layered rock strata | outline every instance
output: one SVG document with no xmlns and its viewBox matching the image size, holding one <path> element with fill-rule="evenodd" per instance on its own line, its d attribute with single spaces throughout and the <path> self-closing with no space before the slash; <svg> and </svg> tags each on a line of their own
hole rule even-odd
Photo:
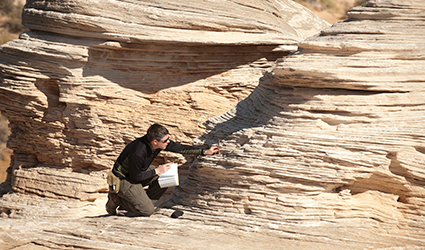
<svg viewBox="0 0 425 250">
<path fill-rule="evenodd" d="M 187 182 L 173 191 L 174 206 L 204 215 L 205 220 L 213 224 L 219 220 L 246 230 L 293 239 L 325 243 L 346 248 L 364 247 L 368 248 L 391 247 L 413 248 L 425 245 L 425 164 L 425 64 L 424 1 L 371 0 L 364 6 L 348 11 L 348 20 L 337 24 L 300 44 L 297 52 L 281 61 L 271 70 L 267 72 L 251 95 L 225 114 L 210 120 L 207 128 L 211 131 L 201 139 L 208 142 L 221 141 L 221 155 L 205 157 L 193 165 Z"/>
<path fill-rule="evenodd" d="M 275 60 L 295 50 L 297 43 L 325 28 L 328 24 L 303 7 L 288 0 L 260 1 L 120 1 L 116 0 L 102 1 L 46 1 L 28 0 L 23 12 L 23 22 L 30 30 L 14 40 L 2 46 L 0 50 L 0 109 L 10 122 L 11 132 L 8 145 L 14 152 L 9 175 L 13 190 L 23 192 L 35 193 L 51 197 L 68 197 L 86 200 L 94 199 L 97 193 L 106 191 L 105 171 L 110 168 L 123 147 L 134 138 L 144 134 L 149 125 L 157 121 L 169 127 L 174 141 L 190 143 L 204 131 L 203 122 L 209 118 L 222 114 L 248 95 L 255 88 L 263 71 L 272 65 Z M 165 155 L 164 159 L 184 163 L 186 159 L 172 155 Z"/>
</svg>

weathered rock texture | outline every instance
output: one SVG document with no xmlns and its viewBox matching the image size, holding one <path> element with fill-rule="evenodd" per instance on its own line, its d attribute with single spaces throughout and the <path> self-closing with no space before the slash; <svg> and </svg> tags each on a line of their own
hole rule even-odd
<svg viewBox="0 0 425 250">
<path fill-rule="evenodd" d="M 244 230 L 277 235 L 281 237 L 332 244 L 345 249 L 356 247 L 372 248 L 387 247 L 413 248 L 425 245 L 425 72 L 425 34 L 425 1 L 372 0 L 362 7 L 357 7 L 348 12 L 349 19 L 321 32 L 320 36 L 310 38 L 300 44 L 298 52 L 282 60 L 266 74 L 252 94 L 227 113 L 211 120 L 208 126 L 210 133 L 202 138 L 207 141 L 221 140 L 221 154 L 204 158 L 193 165 L 187 182 L 174 190 L 173 201 L 184 209 L 206 215 L 205 219 L 212 222 L 225 221 Z"/>
<path fill-rule="evenodd" d="M 97 2 L 92 1 L 93 9 L 77 2 L 30 1 L 24 13 L 24 21 L 33 30 L 3 47 L 0 55 L 2 71 L 1 108 L 12 124 L 12 136 L 9 143 L 15 154 L 11 177 L 14 190 L 53 196 L 68 196 L 90 201 L 101 188 L 101 174 L 111 163 L 125 143 L 144 130 L 153 121 L 158 120 L 171 127 L 175 139 L 186 142 L 200 134 L 203 128 L 198 127 L 202 120 L 219 113 L 239 100 L 244 99 L 225 114 L 209 120 L 206 133 L 199 141 L 211 144 L 221 140 L 221 155 L 198 158 L 189 170 L 188 180 L 174 191 L 169 205 L 184 210 L 186 215 L 176 221 L 168 217 L 172 210 L 166 209 L 150 218 L 95 217 L 105 200 L 74 203 L 49 199 L 29 199 L 27 195 L 7 194 L 0 201 L 2 217 L 0 233 L 7 246 L 102 249 L 108 248 L 131 249 L 141 246 L 147 249 L 197 249 L 201 248 L 232 249 L 284 248 L 289 249 L 421 249 L 425 244 L 425 167 L 425 79 L 425 32 L 425 2 L 418 0 L 374 0 L 350 11 L 348 19 L 301 43 L 299 51 L 280 61 L 267 72 L 253 92 L 245 98 L 263 68 L 272 65 L 272 60 L 262 59 L 265 52 L 271 59 L 287 54 L 272 50 L 278 44 L 293 45 L 297 43 L 282 31 L 282 39 L 269 30 L 269 42 L 249 44 L 245 36 L 230 43 L 227 34 L 221 34 L 220 42 L 209 42 L 208 36 L 217 30 L 221 19 L 217 18 L 215 29 L 206 21 L 205 37 L 195 29 L 189 31 L 197 42 L 189 45 L 186 36 L 178 43 L 158 43 L 158 38 L 147 38 L 138 29 L 129 35 L 120 28 L 112 29 L 105 22 L 121 19 L 108 17 L 96 10 Z M 133 14 L 130 2 L 106 2 L 129 7 L 127 14 L 130 20 Z M 241 22 L 230 26 L 231 32 L 247 30 Z M 208 105 L 217 99 L 225 103 L 217 109 Z M 252 31 L 265 25 L 250 25 Z M 117 27 L 127 26 L 123 22 L 114 22 Z M 129 29 L 140 24 L 127 22 Z M 167 42 L 167 25 L 162 40 Z M 260 12 L 274 18 L 271 11 Z M 211 0 L 211 9 L 219 8 Z M 145 17 L 161 16 L 153 12 Z M 186 23 L 174 27 L 192 27 Z M 83 22 L 71 21 L 78 16 Z M 162 56 L 168 60 L 154 60 Z M 231 52 L 237 55 L 225 57 Z"/>
<path fill-rule="evenodd" d="M 264 70 L 273 65 L 274 61 L 296 50 L 297 43 L 325 28 L 328 24 L 303 7 L 289 0 L 259 1 L 130 1 L 84 1 L 46 1 L 28 0 L 23 12 L 23 24 L 32 30 L 1 47 L 0 60 L 1 77 L 0 96 L 0 109 L 10 122 L 11 134 L 8 145 L 14 152 L 9 175 L 13 190 L 38 194 L 51 197 L 70 197 L 85 200 L 94 199 L 99 192 L 105 192 L 105 171 L 110 168 L 123 147 L 134 138 L 144 134 L 148 126 L 155 122 L 160 122 L 169 128 L 175 141 L 190 143 L 206 129 L 202 124 L 209 118 L 222 114 L 247 96 L 255 87 Z M 184 163 L 184 158 L 165 154 L 167 159 Z"/>
<path fill-rule="evenodd" d="M 330 246 L 323 243 L 296 241 L 279 237 L 261 235 L 257 232 L 242 231 L 230 224 L 222 223 L 203 223 L 203 217 L 196 213 L 186 212 L 183 217 L 176 219 L 169 218 L 173 210 L 161 209 L 160 213 L 147 217 L 103 216 L 104 210 L 105 197 L 99 199 L 94 202 L 68 201 L 50 198 L 43 198 L 14 193 L 5 195 L 0 201 L 0 237 L 1 249 L 37 250 L 58 249 L 96 249 L 100 250 L 111 249 L 130 250 L 179 249 L 245 249 L 249 250 L 264 249 L 325 249 Z"/>
</svg>

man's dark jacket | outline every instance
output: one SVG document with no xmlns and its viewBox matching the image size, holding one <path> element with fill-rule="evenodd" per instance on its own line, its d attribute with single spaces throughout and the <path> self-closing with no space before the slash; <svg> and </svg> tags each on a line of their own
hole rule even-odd
<svg viewBox="0 0 425 250">
<path fill-rule="evenodd" d="M 148 141 L 146 135 L 144 137 L 138 138 L 127 145 L 119 156 L 114 165 L 112 172 L 121 179 L 125 179 L 134 184 L 139 183 L 152 178 L 156 175 L 155 169 L 147 171 L 152 162 L 162 149 L 158 149 L 154 150 Z M 165 150 L 168 151 L 184 154 L 199 155 L 203 155 L 203 150 L 196 147 L 177 143 L 170 140 Z"/>
</svg>

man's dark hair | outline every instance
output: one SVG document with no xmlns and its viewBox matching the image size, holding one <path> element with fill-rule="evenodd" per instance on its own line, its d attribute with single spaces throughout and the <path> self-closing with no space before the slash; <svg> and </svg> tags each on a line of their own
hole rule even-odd
<svg viewBox="0 0 425 250">
<path fill-rule="evenodd" d="M 156 140 L 160 141 L 165 135 L 169 134 L 169 131 L 163 126 L 159 124 L 155 123 L 156 124 L 151 125 L 147 131 L 147 138 L 149 142 L 151 142 L 156 139 Z"/>
</svg>

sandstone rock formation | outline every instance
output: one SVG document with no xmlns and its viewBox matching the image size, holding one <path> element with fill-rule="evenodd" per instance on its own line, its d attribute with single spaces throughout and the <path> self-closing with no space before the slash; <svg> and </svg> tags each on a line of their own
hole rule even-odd
<svg viewBox="0 0 425 250">
<path fill-rule="evenodd" d="M 105 192 L 105 171 L 110 168 L 123 147 L 134 138 L 143 135 L 150 124 L 159 122 L 169 127 L 173 140 L 190 143 L 204 131 L 203 123 L 210 118 L 224 113 L 239 101 L 244 99 L 255 87 L 264 70 L 273 65 L 274 61 L 297 49 L 297 43 L 325 28 L 328 24 L 303 7 L 288 0 L 258 1 L 197 1 L 193 0 L 177 1 L 82 1 L 46 1 L 28 0 L 23 12 L 23 24 L 31 30 L 1 47 L 0 60 L 1 75 L 0 100 L 0 110 L 9 120 L 12 133 L 7 146 L 14 151 L 9 177 L 14 191 L 33 193 L 50 197 L 69 197 L 84 200 L 94 200 L 99 192 Z M 184 163 L 186 159 L 172 155 L 164 155 L 167 159 Z"/>
<path fill-rule="evenodd" d="M 245 80 L 253 87 L 257 85 L 251 79 L 260 75 L 260 60 L 250 60 L 216 74 L 196 73 L 188 84 L 183 73 L 174 72 L 177 77 L 169 86 L 166 79 L 173 76 L 165 65 L 149 66 L 149 71 L 136 74 L 124 55 L 144 66 L 153 60 L 138 60 L 146 54 L 140 52 L 131 58 L 141 47 L 162 49 L 193 48 L 200 54 L 206 48 L 225 48 L 239 55 L 260 47 L 249 44 L 232 47 L 224 37 L 223 45 L 160 44 L 140 41 L 144 34 L 134 34 L 137 46 L 112 37 L 122 37 L 117 29 L 112 32 L 104 31 L 104 18 L 89 21 L 98 15 L 77 6 L 43 1 L 47 20 L 65 20 L 73 26 L 72 19 L 80 13 L 87 14 L 85 26 L 75 34 L 86 36 L 92 30 L 93 40 L 33 31 L 1 48 L 0 59 L 2 63 L 1 108 L 12 123 L 13 133 L 9 144 L 16 151 L 12 174 L 14 190 L 50 196 L 73 197 L 94 202 L 34 197 L 14 193 L 4 195 L 0 202 L 0 233 L 3 246 L 26 248 L 149 249 L 194 249 L 205 248 L 228 249 L 420 249 L 424 247 L 425 155 L 424 54 L 424 2 L 420 0 L 370 0 L 365 6 L 351 9 L 348 20 L 325 30 L 301 43 L 297 52 L 280 60 L 261 79 L 259 84 L 247 98 L 238 92 Z M 101 187 L 98 180 L 124 143 L 146 128 L 147 124 L 140 124 L 134 116 L 143 114 L 153 118 L 164 117 L 161 121 L 173 128 L 175 139 L 189 141 L 202 131 L 202 127 L 192 130 L 181 130 L 181 118 L 193 114 L 197 119 L 190 124 L 199 124 L 202 119 L 221 112 L 225 107 L 213 110 L 206 109 L 202 102 L 216 99 L 216 95 L 230 103 L 243 99 L 229 111 L 208 121 L 206 134 L 199 138 L 199 143 L 214 144 L 220 139 L 221 155 L 198 158 L 190 168 L 187 181 L 173 191 L 168 207 L 182 209 L 186 214 L 178 220 L 169 219 L 170 209 L 165 209 L 151 218 L 101 217 L 105 198 L 93 200 Z M 156 69 L 163 69 L 157 85 L 137 84 L 136 78 L 143 73 L 149 79 Z M 46 20 L 45 25 L 52 32 L 69 31 L 71 27 L 51 28 L 52 23 Z M 53 11 L 61 6 L 76 8 L 79 12 Z M 44 11 L 33 11 L 31 7 L 27 14 L 35 20 Z M 39 185 L 23 178 L 47 183 L 50 188 L 41 189 Z M 56 188 L 52 178 L 63 181 Z M 167 113 L 157 111 L 158 107 L 167 107 Z M 269 51 L 271 56 L 288 53 Z M 214 62 L 219 63 L 225 57 L 217 56 Z M 273 65 L 271 61 L 263 60 L 264 66 Z M 104 36 L 106 40 L 99 41 L 95 36 Z M 202 36 L 194 34 L 201 44 Z M 36 134 L 29 134 L 31 125 Z M 28 5 L 39 6 L 35 0 Z M 210 54 L 201 57 L 208 60 Z"/>
<path fill-rule="evenodd" d="M 286 238 L 331 244 L 345 249 L 355 247 L 373 248 L 386 247 L 414 248 L 425 245 L 425 80 L 425 62 L 424 1 L 372 0 L 362 7 L 356 7 L 348 12 L 349 19 L 321 32 L 320 36 L 311 37 L 301 43 L 297 52 L 281 61 L 263 77 L 259 85 L 251 95 L 225 114 L 209 121 L 209 133 L 201 139 L 208 141 L 221 139 L 221 155 L 204 158 L 193 165 L 187 182 L 173 192 L 174 203 L 185 209 L 203 214 L 210 221 L 224 220 L 244 230 L 276 235 Z"/>
</svg>

